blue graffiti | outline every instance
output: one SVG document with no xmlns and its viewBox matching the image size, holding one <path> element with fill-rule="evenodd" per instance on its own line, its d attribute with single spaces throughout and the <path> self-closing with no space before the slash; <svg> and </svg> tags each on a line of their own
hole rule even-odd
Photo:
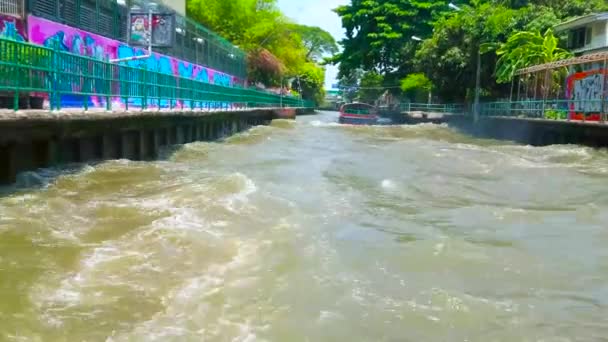
<svg viewBox="0 0 608 342">
<path fill-rule="evenodd" d="M 84 43 L 82 39 L 79 35 L 74 35 L 72 38 L 72 45 L 71 52 L 78 55 L 82 55 Z"/>
<path fill-rule="evenodd" d="M 16 41 L 23 42 L 25 41 L 24 37 L 20 34 L 14 22 L 10 21 L 3 21 L 3 25 L 4 27 L 2 31 L 0 33 L 0 37 L 11 39 Z"/>
<path fill-rule="evenodd" d="M 115 100 L 130 107 L 140 107 L 146 103 L 149 108 L 202 107 L 211 107 L 212 103 L 200 101 L 185 101 L 167 100 L 175 95 L 175 89 L 179 84 L 181 78 L 193 79 L 200 82 L 228 87 L 232 86 L 232 77 L 226 74 L 212 71 L 206 68 L 154 53 L 151 57 L 120 62 L 120 65 L 151 71 L 156 73 L 143 73 L 139 71 L 123 69 L 114 75 L 121 80 L 111 85 L 113 91 L 119 94 Z M 74 93 L 103 93 L 108 85 L 104 80 L 106 71 L 103 65 L 93 64 L 74 64 L 68 56 L 56 55 L 54 65 L 58 65 L 64 71 L 61 78 L 53 76 L 49 80 L 49 87 L 59 90 L 62 95 L 53 102 L 59 100 L 64 107 L 80 107 L 84 104 L 91 106 L 103 106 L 107 100 L 104 96 L 75 95 Z M 96 59 L 105 61 L 109 60 L 110 56 L 102 45 L 97 44 L 96 39 L 87 33 L 78 33 L 68 38 L 64 31 L 58 31 L 53 35 L 44 40 L 43 45 L 50 48 Z M 118 44 L 116 52 L 116 58 L 121 59 L 146 55 L 147 51 L 140 48 L 134 48 L 125 44 Z M 85 78 L 71 76 L 91 74 L 95 77 Z M 158 86 L 141 87 L 144 81 Z M 214 103 L 213 107 L 228 105 L 221 103 Z M 85 71 L 77 68 L 89 68 Z M 170 75 L 173 77 L 165 77 L 161 75 Z"/>
<path fill-rule="evenodd" d="M 109 59 L 109 56 L 104 52 L 104 48 L 100 45 L 96 44 L 95 40 L 90 35 L 86 34 L 84 39 L 85 47 L 85 55 L 99 60 L 105 60 Z"/>
<path fill-rule="evenodd" d="M 216 72 L 215 72 L 213 76 L 214 82 L 212 82 L 216 85 L 218 85 L 226 87 L 230 87 L 231 83 L 231 77 L 228 75 L 222 73 Z"/>
<path fill-rule="evenodd" d="M 192 64 L 183 62 L 179 62 L 178 67 L 178 72 L 180 77 L 189 78 L 193 78 L 193 70 L 194 68 Z"/>
<path fill-rule="evenodd" d="M 55 64 L 60 65 L 60 69 L 66 72 L 61 78 L 52 77 L 53 79 L 49 80 L 49 85 L 63 93 L 79 92 L 92 93 L 104 88 L 103 73 L 104 71 L 102 66 L 94 64 L 86 73 L 91 73 L 96 77 L 87 79 L 79 78 L 72 79 L 71 75 L 79 75 L 84 73 L 77 64 L 76 66 L 63 55 L 57 55 Z M 57 33 L 49 37 L 43 42 L 43 46 L 65 52 L 70 52 L 77 55 L 91 57 L 100 60 L 106 60 L 107 57 L 102 46 L 97 45 L 92 37 L 87 34 L 82 38 L 80 34 L 76 34 L 71 37 L 71 48 L 66 42 L 66 34 L 62 31 L 58 31 Z M 89 106 L 100 106 L 105 105 L 106 98 L 99 96 L 80 95 L 68 94 L 62 94 L 59 99 L 63 107 L 82 107 L 85 103 Z"/>
<path fill-rule="evenodd" d="M 205 83 L 209 83 L 209 78 L 208 74 L 207 69 L 201 68 L 198 72 L 195 77 L 195 80 L 201 82 Z"/>
</svg>

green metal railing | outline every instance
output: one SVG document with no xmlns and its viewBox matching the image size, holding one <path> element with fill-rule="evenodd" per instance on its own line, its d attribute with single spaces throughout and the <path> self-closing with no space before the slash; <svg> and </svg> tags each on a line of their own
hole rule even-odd
<svg viewBox="0 0 608 342">
<path fill-rule="evenodd" d="M 314 104 L 309 101 L 248 89 L 228 87 L 206 83 L 195 80 L 138 68 L 96 60 L 40 46 L 0 38 L 0 96 L 12 96 L 14 100 L 13 109 L 18 110 L 20 97 L 35 96 L 48 98 L 50 110 L 56 110 L 66 106 L 87 108 L 94 106 L 109 109 L 118 104 L 128 110 L 130 106 L 143 109 L 156 108 L 183 109 L 204 109 L 211 110 L 266 107 L 312 108 Z"/>
<path fill-rule="evenodd" d="M 603 112 L 605 113 L 605 101 L 599 100 L 533 100 L 529 101 L 510 101 L 483 103 L 480 104 L 480 116 L 500 116 L 511 117 L 538 118 L 560 120 L 567 120 L 572 119 L 572 114 L 577 118 L 589 118 L 597 120 L 601 118 Z"/>
<path fill-rule="evenodd" d="M 401 103 L 401 111 L 406 112 L 417 112 L 415 111 L 424 112 L 430 112 L 448 114 L 462 114 L 464 111 L 464 105 L 460 104 L 437 104 L 415 103 Z"/>
</svg>

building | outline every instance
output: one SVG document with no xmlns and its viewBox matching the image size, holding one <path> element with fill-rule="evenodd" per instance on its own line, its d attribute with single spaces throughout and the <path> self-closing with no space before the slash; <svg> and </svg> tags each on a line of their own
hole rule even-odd
<svg viewBox="0 0 608 342">
<path fill-rule="evenodd" d="M 247 80 L 246 53 L 228 41 L 189 18 L 185 16 L 185 0 L 143 0 L 0 0 L 0 37 L 33 44 L 71 54 L 148 70 L 226 87 L 245 87 Z M 160 29 L 152 36 L 164 38 L 165 45 L 154 46 L 152 55 L 147 58 L 132 59 L 137 56 L 148 56 L 146 46 L 134 44 L 134 34 L 129 35 L 130 10 L 135 8 L 151 8 L 156 14 L 153 20 Z M 61 97 L 62 107 L 81 106 L 83 102 L 82 97 L 71 98 L 67 95 Z M 136 27 L 147 19 L 134 17 L 131 30 Z M 90 101 L 91 106 L 104 106 L 103 99 L 98 101 L 94 99 Z M 175 17 L 175 21 L 161 18 Z"/>
<path fill-rule="evenodd" d="M 554 31 L 557 33 L 568 32 L 568 48 L 577 56 L 594 53 L 608 51 L 608 12 L 602 12 L 588 15 L 570 20 L 555 26 Z"/>
<path fill-rule="evenodd" d="M 327 109 L 338 109 L 340 104 L 342 103 L 342 95 L 340 90 L 336 89 L 326 89 L 325 92 L 325 96 L 324 100 L 323 107 Z"/>
<path fill-rule="evenodd" d="M 186 16 L 186 0 L 162 0 L 162 3 L 166 6 L 172 9 L 182 16 Z"/>
<path fill-rule="evenodd" d="M 562 23 L 554 27 L 555 33 L 568 35 L 568 48 L 575 56 L 571 58 L 533 66 L 518 70 L 513 94 L 517 94 L 517 99 L 525 101 L 526 110 L 527 114 L 534 113 L 546 116 L 548 112 L 555 117 L 572 120 L 597 121 L 605 121 L 608 113 L 608 12 L 601 12 L 579 17 Z"/>
</svg>

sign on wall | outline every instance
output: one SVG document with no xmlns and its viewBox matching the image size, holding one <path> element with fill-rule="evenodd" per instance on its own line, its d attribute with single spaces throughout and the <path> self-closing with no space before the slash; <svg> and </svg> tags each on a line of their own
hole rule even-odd
<svg viewBox="0 0 608 342">
<path fill-rule="evenodd" d="M 175 15 L 171 13 L 154 13 L 151 15 L 145 12 L 131 12 L 129 19 L 129 31 L 128 36 L 130 45 L 146 47 L 150 45 L 150 40 L 153 47 L 170 47 L 174 44 L 175 30 Z"/>
</svg>

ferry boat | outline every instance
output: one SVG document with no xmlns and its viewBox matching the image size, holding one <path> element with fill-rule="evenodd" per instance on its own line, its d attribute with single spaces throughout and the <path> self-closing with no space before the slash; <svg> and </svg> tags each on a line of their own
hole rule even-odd
<svg viewBox="0 0 608 342">
<path fill-rule="evenodd" d="M 377 124 L 378 120 L 378 111 L 374 106 L 364 103 L 354 102 L 356 103 L 351 103 L 345 104 L 340 108 L 340 112 L 339 123 L 343 124 L 364 125 L 372 125 Z"/>
</svg>

